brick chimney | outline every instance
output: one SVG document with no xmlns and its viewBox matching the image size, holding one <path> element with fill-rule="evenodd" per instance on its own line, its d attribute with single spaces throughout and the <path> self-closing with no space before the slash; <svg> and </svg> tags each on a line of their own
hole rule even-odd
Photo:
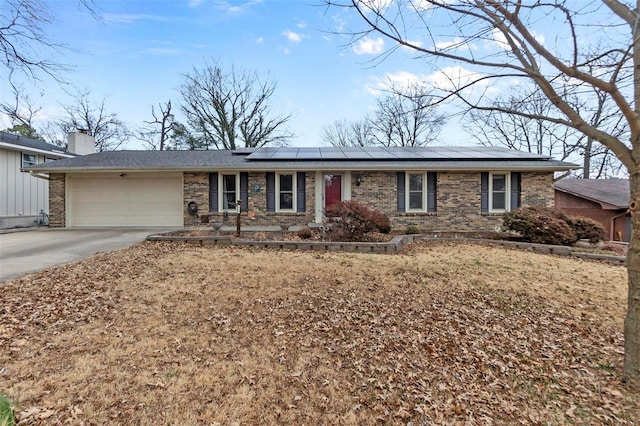
<svg viewBox="0 0 640 426">
<path fill-rule="evenodd" d="M 95 147 L 95 138 L 89 135 L 86 130 L 80 129 L 76 132 L 68 132 L 68 141 L 67 152 L 77 155 L 84 155 L 91 154 L 96 152 Z"/>
</svg>

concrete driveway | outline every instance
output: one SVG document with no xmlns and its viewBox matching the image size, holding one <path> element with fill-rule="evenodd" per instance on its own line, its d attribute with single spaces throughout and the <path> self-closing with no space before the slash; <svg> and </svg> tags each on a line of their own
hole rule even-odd
<svg viewBox="0 0 640 426">
<path fill-rule="evenodd" d="M 160 229 L 58 229 L 41 228 L 32 230 L 0 234 L 0 282 L 25 274 L 87 257 L 98 252 L 109 251 L 130 246 L 145 239 L 150 234 L 167 231 L 167 228 Z"/>
</svg>

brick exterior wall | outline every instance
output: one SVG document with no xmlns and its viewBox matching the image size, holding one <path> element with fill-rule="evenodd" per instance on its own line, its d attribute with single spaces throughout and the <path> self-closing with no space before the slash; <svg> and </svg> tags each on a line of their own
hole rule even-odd
<svg viewBox="0 0 640 426">
<path fill-rule="evenodd" d="M 388 215 L 395 230 L 402 230 L 408 226 L 416 226 L 423 231 L 486 231 L 502 225 L 502 215 L 498 213 L 482 213 L 480 209 L 480 172 L 437 172 L 437 211 L 433 213 L 397 212 L 397 172 L 353 172 L 351 182 L 351 199 L 368 205 Z M 306 172 L 305 212 L 266 212 L 266 172 L 249 172 L 248 177 L 249 198 L 248 202 L 249 212 L 243 212 L 242 224 L 247 225 L 305 225 L 315 221 L 315 172 Z M 224 223 L 223 212 L 209 212 L 209 172 L 185 172 L 183 176 L 184 226 L 194 226 L 202 223 L 202 216 L 208 216 L 209 222 Z M 521 172 L 521 206 L 539 205 L 552 207 L 554 202 L 553 172 Z M 65 227 L 65 174 L 50 174 L 49 193 L 50 227 Z M 198 202 L 198 216 L 190 216 L 187 212 L 187 204 L 191 201 Z M 226 224 L 235 225 L 235 213 L 230 211 Z M 363 179 L 359 186 L 354 183 L 358 174 Z"/>
<path fill-rule="evenodd" d="M 416 226 L 423 231 L 490 231 L 502 225 L 502 213 L 481 213 L 480 203 L 481 183 L 480 172 L 437 172 L 437 212 L 431 213 L 397 212 L 397 172 L 353 172 L 351 182 L 351 199 L 380 210 L 390 217 L 393 228 L 400 231 L 409 226 Z M 306 172 L 306 212 L 296 213 L 266 212 L 266 172 L 250 172 L 248 176 L 249 197 L 248 202 L 249 211 L 244 213 L 242 223 L 246 225 L 305 225 L 315 221 L 315 172 Z M 540 172 L 521 172 L 521 206 L 539 205 L 553 206 L 554 194 L 552 183 L 553 174 Z M 208 212 L 209 200 L 209 173 L 184 173 L 184 195 L 185 205 L 192 200 L 199 204 L 199 215 L 209 215 L 209 222 L 225 223 L 222 212 Z M 202 219 L 189 216 L 185 208 L 185 226 L 190 226 L 200 223 Z M 235 224 L 235 215 L 231 211 L 226 223 L 230 225 Z M 361 176 L 362 180 L 360 186 L 356 185 L 356 176 Z"/>
<path fill-rule="evenodd" d="M 209 173 L 201 172 L 185 172 L 183 175 L 183 204 L 184 226 L 194 226 L 200 224 L 199 216 L 208 213 L 209 209 Z M 187 206 L 190 201 L 195 201 L 198 205 L 198 216 L 190 216 L 187 211 Z"/>
<path fill-rule="evenodd" d="M 49 177 L 49 227 L 66 227 L 66 196 L 65 192 L 66 186 L 66 174 L 55 174 L 51 173 Z"/>
<path fill-rule="evenodd" d="M 531 206 L 554 207 L 553 173 L 539 172 L 523 172 L 521 175 L 521 203 L 523 207 Z"/>
<path fill-rule="evenodd" d="M 249 211 L 242 214 L 242 224 L 250 226 L 265 226 L 285 224 L 290 226 L 295 225 L 306 225 L 315 220 L 315 199 L 314 195 L 315 181 L 315 172 L 306 172 L 305 207 L 305 212 L 266 212 L 266 172 L 249 172 L 248 177 L 248 203 Z M 231 210 L 225 222 L 224 212 L 209 212 L 209 172 L 184 173 L 184 221 L 185 226 L 192 226 L 202 223 L 202 216 L 207 216 L 209 221 L 232 226 L 235 225 L 235 212 Z M 199 206 L 198 217 L 189 216 L 185 208 L 190 201 L 196 201 Z"/>
</svg>

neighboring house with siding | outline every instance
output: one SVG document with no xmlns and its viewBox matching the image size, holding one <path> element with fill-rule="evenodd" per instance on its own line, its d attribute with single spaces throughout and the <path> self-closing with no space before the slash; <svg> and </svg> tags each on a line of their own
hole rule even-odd
<svg viewBox="0 0 640 426">
<path fill-rule="evenodd" d="M 326 148 L 264 148 L 229 151 L 127 151 L 105 152 L 31 166 L 30 171 L 50 174 L 50 226 L 193 226 L 206 218 L 212 222 L 233 221 L 236 200 L 240 200 L 245 225 L 303 225 L 322 222 L 325 207 L 341 200 L 354 200 L 378 209 L 390 217 L 393 228 L 401 229 L 412 224 L 424 231 L 467 231 L 490 230 L 502 225 L 502 213 L 521 206 L 534 205 L 553 206 L 553 172 L 575 169 L 577 166 L 541 155 L 493 147 L 398 147 Z M 190 215 L 188 205 L 197 206 L 197 215 Z"/>
<path fill-rule="evenodd" d="M 44 163 L 53 160 L 72 156 L 63 148 L 37 140 L 23 137 L 5 132 L 0 132 L 0 228 L 6 228 L 30 226 L 35 226 L 42 217 L 41 212 L 48 212 L 49 194 L 49 186 L 46 180 L 36 178 L 27 173 L 21 172 L 21 168 Z"/>
<path fill-rule="evenodd" d="M 628 210 L 630 199 L 630 188 L 628 179 L 561 179 L 554 184 L 555 194 L 555 207 L 571 215 L 589 218 L 599 222 L 604 227 L 606 238 L 612 241 L 618 241 L 629 242 L 631 231 L 631 216 Z"/>
<path fill-rule="evenodd" d="M 93 138 L 85 134 L 75 133 L 70 133 L 67 149 L 38 140 L 4 132 L 0 132 L 0 228 L 28 227 L 37 225 L 43 218 L 42 212 L 49 213 L 49 185 L 47 180 L 29 173 L 21 171 L 21 169 L 44 164 L 58 159 L 69 158 L 82 154 L 95 152 Z"/>
</svg>

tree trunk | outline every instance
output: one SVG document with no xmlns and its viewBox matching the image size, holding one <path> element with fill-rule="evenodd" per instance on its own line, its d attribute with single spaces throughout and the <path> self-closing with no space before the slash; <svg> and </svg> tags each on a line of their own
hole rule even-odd
<svg viewBox="0 0 640 426">
<path fill-rule="evenodd" d="M 640 174 L 631 172 L 630 177 L 631 197 L 630 206 L 632 225 L 631 236 L 627 259 L 628 281 L 628 307 L 627 314 L 624 325 L 625 345 L 624 367 L 623 376 L 625 381 L 635 387 L 640 386 Z"/>
<path fill-rule="evenodd" d="M 585 146 L 583 165 L 583 179 L 590 179 L 591 156 L 593 143 L 593 139 L 589 136 L 587 136 L 586 147 Z"/>
</svg>

